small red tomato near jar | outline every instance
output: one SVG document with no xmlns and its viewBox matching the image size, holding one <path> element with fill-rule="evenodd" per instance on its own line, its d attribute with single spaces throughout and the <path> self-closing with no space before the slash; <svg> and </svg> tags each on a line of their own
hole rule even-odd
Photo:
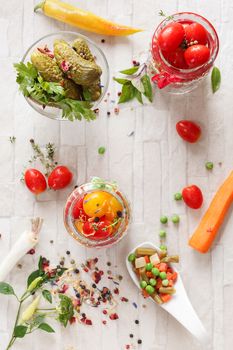
<svg viewBox="0 0 233 350">
<path fill-rule="evenodd" d="M 24 175 L 24 177 L 25 183 L 28 189 L 33 193 L 37 195 L 45 191 L 47 187 L 45 176 L 39 171 L 36 169 L 32 169 L 27 169 Z"/>
<path fill-rule="evenodd" d="M 176 128 L 177 132 L 181 138 L 187 142 L 191 143 L 195 143 L 200 138 L 201 134 L 201 130 L 200 126 L 193 122 L 188 120 L 181 120 L 176 124 Z"/>
<path fill-rule="evenodd" d="M 202 205 L 203 201 L 203 197 L 202 192 L 199 187 L 195 185 L 191 185 L 191 186 L 186 187 L 182 190 L 182 194 L 183 200 L 187 206 L 193 209 L 199 209 Z"/>
<path fill-rule="evenodd" d="M 173 51 L 177 49 L 184 39 L 185 35 L 184 29 L 181 23 L 176 22 L 172 22 L 174 23 L 169 24 L 162 29 L 158 36 L 158 42 L 161 50 L 167 53 L 173 52 Z"/>
<path fill-rule="evenodd" d="M 59 190 L 64 188 L 70 184 L 72 180 L 73 176 L 72 172 L 65 166 L 57 166 L 50 174 L 48 178 L 48 185 L 51 189 L 55 190 Z"/>
<path fill-rule="evenodd" d="M 185 50 L 184 55 L 185 60 L 189 68 L 195 68 L 200 66 L 207 62 L 209 62 L 208 61 L 210 57 L 210 50 L 207 46 L 203 45 L 192 45 Z"/>
</svg>

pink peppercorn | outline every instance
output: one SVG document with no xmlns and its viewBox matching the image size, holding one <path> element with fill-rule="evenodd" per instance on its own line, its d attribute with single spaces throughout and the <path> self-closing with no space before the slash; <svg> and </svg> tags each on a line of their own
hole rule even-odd
<svg viewBox="0 0 233 350">
<path fill-rule="evenodd" d="M 30 249 L 27 253 L 27 254 L 34 255 L 35 253 L 35 249 L 34 248 Z"/>
</svg>

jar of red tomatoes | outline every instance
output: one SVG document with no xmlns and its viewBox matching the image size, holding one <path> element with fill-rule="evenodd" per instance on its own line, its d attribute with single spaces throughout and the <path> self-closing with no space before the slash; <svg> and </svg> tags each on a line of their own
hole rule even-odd
<svg viewBox="0 0 233 350">
<path fill-rule="evenodd" d="M 89 247 L 106 247 L 118 242 L 126 233 L 130 218 L 130 210 L 128 202 L 124 195 L 119 191 L 118 186 L 114 183 L 107 182 L 99 178 L 93 178 L 91 182 L 82 185 L 74 189 L 74 191 L 69 196 L 64 209 L 64 224 L 69 234 L 82 245 Z"/>
<path fill-rule="evenodd" d="M 179 94 L 188 92 L 196 88 L 201 81 L 206 77 L 213 65 L 219 50 L 219 41 L 217 33 L 211 23 L 206 19 L 198 14 L 187 12 L 178 13 L 168 17 L 161 22 L 155 31 L 152 41 L 151 50 L 151 62 L 153 73 L 152 81 L 156 82 L 160 89 L 164 88 L 167 92 Z"/>
</svg>

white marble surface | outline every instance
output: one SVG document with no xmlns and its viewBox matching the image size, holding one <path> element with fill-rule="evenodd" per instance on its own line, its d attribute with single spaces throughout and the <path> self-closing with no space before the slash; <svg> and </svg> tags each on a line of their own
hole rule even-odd
<svg viewBox="0 0 233 350">
<path fill-rule="evenodd" d="M 118 271 L 125 276 L 121 290 L 140 305 L 136 311 L 131 304 L 119 306 L 120 320 L 105 327 L 101 325 L 101 313 L 95 312 L 95 325 L 91 328 L 78 325 L 66 330 L 57 328 L 56 335 L 36 333 L 17 343 L 13 349 L 44 350 L 50 348 L 58 350 L 67 350 L 70 345 L 76 350 L 122 350 L 129 341 L 128 334 L 133 331 L 135 339 L 142 338 L 143 343 L 138 349 L 155 350 L 231 350 L 233 340 L 232 303 L 233 283 L 233 240 L 232 231 L 233 219 L 231 210 L 211 251 L 205 255 L 200 255 L 189 248 L 187 244 L 188 238 L 199 221 L 217 187 L 232 169 L 233 153 L 232 83 L 233 79 L 232 61 L 233 7 L 231 0 L 176 0 L 159 1 L 155 0 L 114 0 L 68 0 L 73 3 L 114 20 L 146 28 L 146 31 L 131 38 L 106 38 L 106 43 L 101 43 L 102 36 L 89 35 L 105 52 L 110 64 L 111 73 L 129 66 L 132 56 L 147 48 L 153 31 L 160 20 L 157 14 L 161 8 L 168 14 L 185 10 L 197 12 L 208 18 L 215 26 L 220 36 L 221 48 L 217 62 L 222 72 L 222 85 L 220 91 L 213 96 L 208 82 L 189 95 L 183 96 L 164 96 L 157 92 L 154 104 L 143 108 L 124 107 L 118 116 L 107 117 L 108 106 L 104 102 L 99 117 L 94 123 L 61 123 L 44 118 L 32 110 L 18 91 L 12 64 L 20 59 L 24 52 L 33 41 L 48 33 L 71 28 L 41 15 L 33 14 L 34 0 L 0 0 L 0 97 L 0 231 L 2 235 L 0 242 L 1 258 L 5 255 L 16 238 L 29 224 L 29 218 L 40 214 L 45 220 L 40 244 L 34 256 L 27 255 L 21 262 L 23 266 L 22 270 L 15 268 L 8 280 L 19 290 L 23 289 L 25 277 L 35 263 L 40 253 L 55 261 L 67 248 L 80 260 L 86 256 L 95 256 L 96 252 L 83 250 L 66 234 L 62 221 L 62 208 L 69 189 L 59 193 L 48 193 L 35 200 L 19 181 L 21 173 L 31 154 L 29 139 L 33 138 L 43 145 L 50 141 L 57 144 L 59 161 L 73 168 L 77 177 L 77 182 L 82 183 L 94 175 L 116 180 L 131 201 L 133 220 L 128 236 L 116 247 L 97 253 L 104 265 L 109 260 L 118 265 Z M 149 303 L 145 309 L 140 306 L 144 303 L 127 276 L 123 260 L 128 250 L 143 240 L 158 241 L 159 217 L 164 214 L 178 213 L 182 219 L 178 227 L 168 224 L 168 245 L 171 252 L 181 254 L 180 268 L 188 294 L 204 325 L 212 336 L 212 340 L 208 347 L 203 348 L 173 319 L 162 310 Z M 187 184 L 195 183 L 203 189 L 205 200 L 203 208 L 197 211 L 190 210 L 180 203 L 174 202 L 173 194 Z M 175 125 L 178 120 L 185 118 L 196 120 L 203 126 L 203 137 L 196 145 L 186 145 L 176 134 Z M 1 295 L 0 330 L 0 348 L 4 349 L 12 326 L 15 303 Z M 209 159 L 216 164 L 212 173 L 206 171 L 204 164 Z M 105 156 L 99 156 L 97 150 L 99 146 L 106 146 Z M 8 140 L 13 134 L 17 139 L 13 146 Z M 109 90 L 114 95 L 117 87 L 112 83 Z M 134 324 L 134 318 L 140 318 L 140 326 Z M 51 250 L 50 239 L 55 242 Z M 133 130 L 135 135 L 128 136 Z"/>
</svg>

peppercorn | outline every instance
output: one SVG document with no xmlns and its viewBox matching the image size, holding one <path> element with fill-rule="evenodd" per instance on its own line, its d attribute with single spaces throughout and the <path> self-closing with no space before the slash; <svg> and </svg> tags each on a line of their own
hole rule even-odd
<svg viewBox="0 0 233 350">
<path fill-rule="evenodd" d="M 101 39 L 101 43 L 105 43 L 105 39 Z"/>
<path fill-rule="evenodd" d="M 107 262 L 107 266 L 111 266 L 111 262 Z"/>
<path fill-rule="evenodd" d="M 142 340 L 140 339 L 138 339 L 137 343 L 140 344 L 142 344 Z"/>
<path fill-rule="evenodd" d="M 139 320 L 135 320 L 135 324 L 139 324 Z"/>
<path fill-rule="evenodd" d="M 93 283 L 92 286 L 92 288 L 96 288 L 96 284 Z"/>
<path fill-rule="evenodd" d="M 117 211 L 117 215 L 119 218 L 122 217 L 122 212 L 121 211 Z"/>
<path fill-rule="evenodd" d="M 84 313 L 83 313 L 80 315 L 84 318 L 86 318 L 86 314 Z"/>
<path fill-rule="evenodd" d="M 53 244 L 55 242 L 52 240 L 50 240 L 50 243 Z"/>
<path fill-rule="evenodd" d="M 129 334 L 129 337 L 132 338 L 134 337 L 133 334 Z"/>
<path fill-rule="evenodd" d="M 66 253 L 68 255 L 70 255 L 70 251 L 67 250 Z"/>
<path fill-rule="evenodd" d="M 99 217 L 95 217 L 94 220 L 95 223 L 98 223 L 100 221 Z"/>
<path fill-rule="evenodd" d="M 109 110 L 107 113 L 107 116 L 110 116 L 111 114 L 111 112 Z"/>
<path fill-rule="evenodd" d="M 80 271 L 79 270 L 79 269 L 76 268 L 74 271 L 77 275 Z"/>
</svg>

